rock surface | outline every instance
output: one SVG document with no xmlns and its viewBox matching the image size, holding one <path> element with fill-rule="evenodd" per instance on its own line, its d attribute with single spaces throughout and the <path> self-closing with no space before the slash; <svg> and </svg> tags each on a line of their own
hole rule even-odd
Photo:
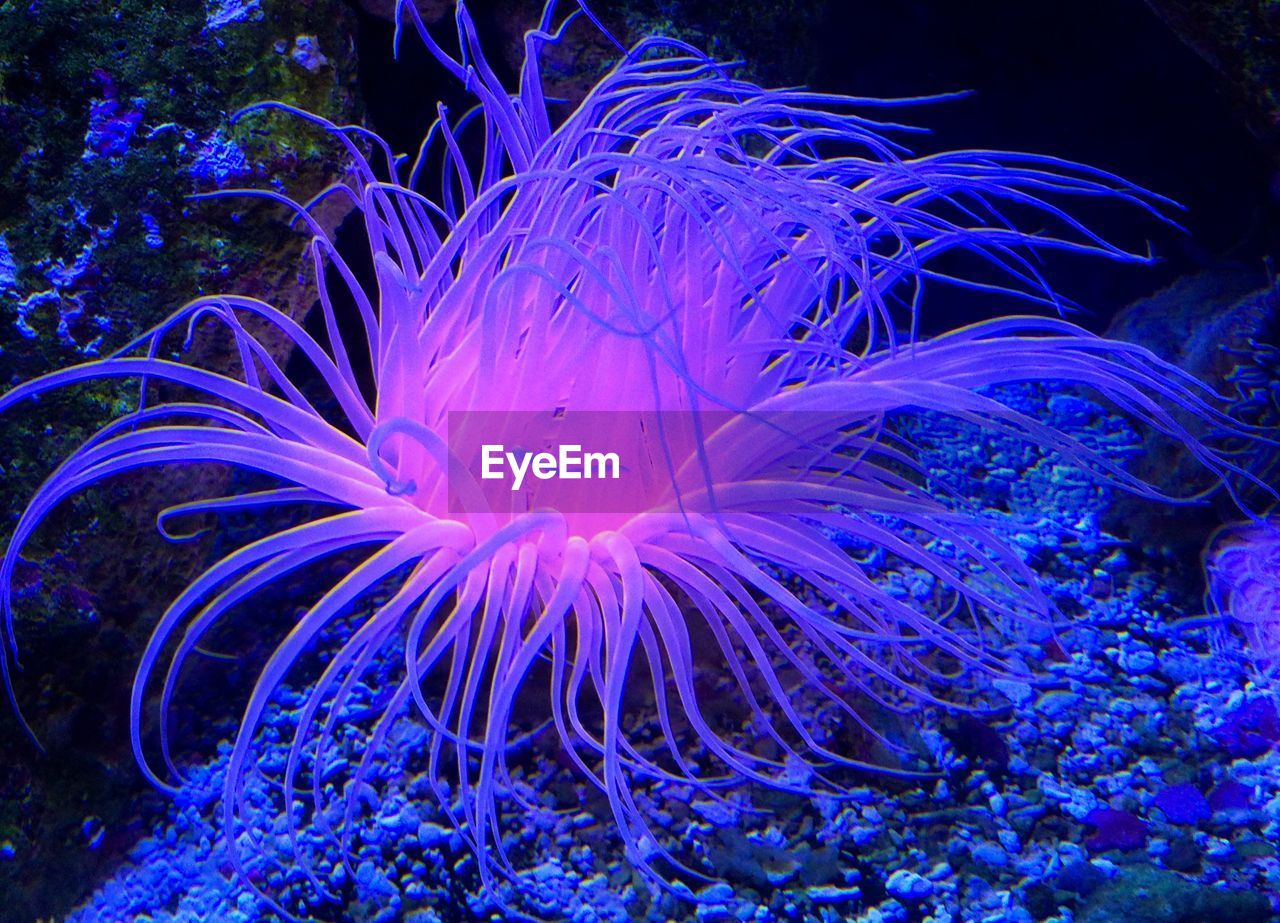
<svg viewBox="0 0 1280 923">
<path fill-rule="evenodd" d="M 1280 334 L 1280 289 L 1270 284 L 1262 273 L 1250 270 L 1210 270 L 1184 279 L 1119 311 L 1105 335 L 1144 346 L 1160 357 L 1195 376 L 1225 398 L 1218 406 L 1243 423 L 1271 428 L 1280 424 L 1280 356 L 1272 345 Z M 1104 522 L 1109 529 L 1195 555 L 1215 527 L 1233 515 L 1229 498 L 1220 490 L 1211 505 L 1172 506 L 1119 497 Z M 1183 447 L 1154 435 L 1144 439 L 1141 453 L 1130 469 L 1172 495 L 1189 496 L 1213 485 Z M 1280 460 L 1274 447 L 1258 444 L 1239 463 L 1262 478 L 1273 480 Z M 1270 503 L 1255 486 L 1240 478 L 1234 482 L 1248 498 L 1265 506 Z"/>
<path fill-rule="evenodd" d="M 230 125 L 229 113 L 263 98 L 284 98 L 342 121 L 358 120 L 349 12 L 338 0 L 190 0 L 162 5 L 144 0 L 0 2 L 0 362 L 4 388 L 49 370 L 115 351 L 198 293 L 230 288 L 266 297 L 299 318 L 315 300 L 314 287 L 296 277 L 300 236 L 288 230 L 280 210 L 244 202 L 190 202 L 191 193 L 279 178 L 304 197 L 342 174 L 344 159 L 337 147 L 297 123 L 271 116 Z M 163 500 L 227 482 L 225 472 L 206 470 L 121 482 L 69 505 L 61 541 L 38 536 L 29 548 L 16 599 L 26 672 L 18 678 L 19 693 L 47 748 L 43 756 L 25 739 L 6 707 L 0 717 L 5 757 L 0 779 L 0 920 L 22 923 L 62 914 L 143 831 L 143 819 L 160 804 L 131 765 L 125 721 L 128 684 L 146 633 L 178 584 L 202 565 L 205 548 L 154 541 L 154 516 Z M 125 385 L 85 389 L 48 399 L 37 411 L 6 414 L 0 504 L 8 513 L 0 537 L 6 537 L 24 501 L 70 446 L 131 405 L 133 394 Z M 215 366 L 230 360 L 226 344 L 202 333 L 194 348 Z"/>
<path fill-rule="evenodd" d="M 1253 130 L 1271 149 L 1280 164 L 1280 5 L 1266 0 L 1147 0 L 1148 4 L 1221 75 L 1236 103 Z"/>
</svg>

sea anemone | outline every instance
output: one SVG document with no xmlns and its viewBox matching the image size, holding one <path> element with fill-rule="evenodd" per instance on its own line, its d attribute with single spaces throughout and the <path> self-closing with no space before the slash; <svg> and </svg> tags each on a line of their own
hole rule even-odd
<svg viewBox="0 0 1280 923">
<path fill-rule="evenodd" d="M 1215 474 L 1233 467 L 1186 428 L 1190 419 L 1228 424 L 1196 381 L 1139 347 L 1098 338 L 1056 316 L 1064 306 L 1041 277 L 1037 256 L 1051 250 L 1141 261 L 1093 232 L 1056 202 L 1115 199 L 1156 213 L 1157 199 L 1112 175 L 1046 156 L 974 150 L 915 157 L 895 141 L 907 128 L 868 117 L 886 103 L 800 90 L 765 90 L 677 40 L 642 40 L 562 119 L 543 94 L 539 52 L 564 34 L 551 3 L 527 40 L 517 93 L 503 87 L 483 56 L 472 20 L 459 0 L 457 56 L 438 45 L 407 2 L 397 12 L 479 104 L 456 120 L 442 109 L 415 159 L 398 158 L 373 134 L 299 112 L 345 148 L 351 175 L 305 204 L 265 189 L 234 192 L 280 204 L 309 232 L 323 331 L 316 335 L 261 300 L 235 295 L 200 297 L 119 353 L 22 383 L 0 399 L 0 411 L 55 389 L 108 378 L 142 381 L 138 408 L 103 428 L 49 477 L 23 513 L 2 564 L 6 686 L 17 654 L 10 585 L 22 546 L 59 501 L 107 477 L 150 466 L 221 463 L 271 478 L 274 487 L 186 504 L 161 514 L 163 531 L 181 514 L 297 506 L 309 515 L 226 554 L 184 589 L 159 619 L 137 670 L 131 700 L 132 748 L 147 779 L 167 790 L 181 784 L 166 717 L 184 664 L 228 612 L 294 573 L 339 556 L 347 568 L 279 642 L 256 680 L 230 753 L 223 803 L 227 832 L 254 826 L 243 780 L 263 772 L 279 783 L 296 849 L 303 768 L 310 768 L 310 817 L 334 837 L 353 822 L 391 725 L 413 709 L 428 728 L 423 765 L 443 808 L 476 855 L 484 882 L 511 867 L 498 827 L 515 703 L 538 689 L 564 755 L 604 796 L 632 862 L 662 881 L 684 861 L 652 834 L 634 780 L 669 779 L 710 798 L 727 777 L 799 792 L 842 791 L 839 769 L 865 764 L 830 744 L 794 691 L 800 686 L 876 737 L 858 702 L 902 710 L 948 700 L 963 674 L 1022 674 L 993 641 L 1024 625 L 1059 621 L 1019 552 L 988 521 L 929 491 L 911 445 L 890 425 L 893 414 L 927 410 L 1030 441 L 1099 479 L 1155 499 L 1168 499 L 1092 448 L 1001 402 L 1000 384 L 1052 380 L 1095 391 L 1121 412 L 1182 442 Z M 558 493 L 495 491 L 475 469 L 472 449 L 496 443 L 517 447 L 513 464 L 556 437 L 558 423 L 609 447 L 615 440 L 634 489 L 575 505 L 568 487 Z M 926 339 L 916 332 L 923 291 L 934 285 L 960 286 L 976 298 L 1023 298 L 1050 317 L 1004 317 Z M 284 766 L 255 766 L 255 741 L 274 696 L 291 681 L 306 689 Z M 363 217 L 373 272 L 362 278 L 312 215 L 318 202 L 342 197 Z M 333 761 L 334 738 L 363 682 L 377 685 L 376 720 L 362 760 L 345 769 Z M 212 320 L 234 339 L 240 368 L 207 370 L 171 351 L 171 339 Z M 735 685 L 760 747 L 713 721 L 697 673 L 709 661 Z M 857 549 L 870 549 L 928 575 L 940 591 L 935 606 L 902 599 Z M 621 715 L 635 697 L 647 698 L 661 732 L 656 748 L 628 738 Z M 159 768 L 143 733 L 152 687 L 159 687 Z M 299 360 L 285 369 L 264 345 L 283 336 Z M 319 672 L 301 680 L 298 665 L 319 647 L 326 651 Z M 340 318 L 339 295 L 354 303 L 355 331 Z"/>
<path fill-rule="evenodd" d="M 1259 683 L 1272 692 L 1276 691 L 1276 680 L 1280 673 L 1280 524 L 1273 516 L 1232 524 L 1219 529 L 1208 542 L 1204 556 L 1207 590 L 1207 609 L 1216 621 L 1214 635 L 1219 652 L 1229 650 L 1232 625 L 1242 634 L 1250 659 L 1257 671 Z"/>
</svg>

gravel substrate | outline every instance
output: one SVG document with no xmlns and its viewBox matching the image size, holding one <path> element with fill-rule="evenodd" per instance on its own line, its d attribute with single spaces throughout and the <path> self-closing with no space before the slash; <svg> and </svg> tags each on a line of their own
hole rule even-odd
<svg viewBox="0 0 1280 923">
<path fill-rule="evenodd" d="M 1176 597 L 1172 573 L 1190 566 L 1102 534 L 1098 522 L 1110 496 L 1072 470 L 1020 446 L 939 419 L 903 423 L 921 445 L 936 489 L 972 498 L 1015 540 L 1070 624 L 1064 631 L 1014 631 L 1007 647 L 1039 680 L 973 680 L 967 695 L 976 713 L 919 707 L 904 718 L 885 717 L 884 732 L 909 750 L 899 765 L 929 772 L 923 777 L 853 776 L 847 797 L 785 795 L 749 786 L 729 787 L 716 802 L 679 786 L 637 782 L 637 801 L 648 808 L 657 835 L 723 881 L 677 886 L 689 896 L 658 889 L 630 869 L 606 808 L 540 734 L 512 755 L 515 796 L 532 807 L 507 807 L 504 843 L 522 870 L 517 881 L 500 886 L 503 908 L 481 889 L 475 861 L 442 817 L 421 765 L 425 729 L 406 717 L 391 735 L 346 866 L 311 824 L 299 834 L 315 875 L 335 899 L 323 901 L 299 866 L 264 861 L 262 855 L 289 855 L 289 838 L 269 781 L 251 782 L 249 799 L 262 816 L 279 817 L 260 844 L 239 833 L 256 884 L 302 918 L 378 923 L 508 919 L 595 921 L 925 921 L 1263 921 L 1280 915 L 1280 749 L 1276 702 L 1251 682 L 1247 657 L 1204 615 L 1200 600 Z M 228 747 L 219 759 L 197 769 L 162 824 L 70 919 L 76 923 L 272 920 L 279 915 L 231 874 L 218 800 Z M 1022 406 L 1123 458 L 1138 442 L 1125 425 L 1076 395 L 1017 391 Z M 278 702 L 260 749 L 265 774 L 280 770 L 301 696 Z M 886 560 L 881 577 L 897 592 L 931 606 L 934 589 L 927 576 Z M 341 730 L 341 746 L 357 760 L 366 738 L 356 717 Z M 833 739 L 846 732 L 838 713 L 821 720 Z M 632 740 L 650 740 L 655 728 L 632 722 Z"/>
</svg>

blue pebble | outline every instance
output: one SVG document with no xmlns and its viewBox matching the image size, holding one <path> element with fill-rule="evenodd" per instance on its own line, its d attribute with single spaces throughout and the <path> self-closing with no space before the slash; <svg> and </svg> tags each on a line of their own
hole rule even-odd
<svg viewBox="0 0 1280 923">
<path fill-rule="evenodd" d="M 932 882 L 920 875 L 907 869 L 898 869 L 891 874 L 886 882 L 886 889 L 889 894 L 901 900 L 912 901 L 920 901 L 930 896 L 933 892 L 934 887 Z"/>
<path fill-rule="evenodd" d="M 985 842 L 975 848 L 972 853 L 974 859 L 994 867 L 1002 867 L 1008 864 L 1009 858 L 1005 850 L 995 843 Z"/>
</svg>

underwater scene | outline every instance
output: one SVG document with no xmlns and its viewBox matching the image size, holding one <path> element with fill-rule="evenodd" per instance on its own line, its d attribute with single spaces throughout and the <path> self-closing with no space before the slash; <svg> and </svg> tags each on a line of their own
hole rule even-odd
<svg viewBox="0 0 1280 923">
<path fill-rule="evenodd" d="M 0 923 L 460 923 L 472 921 L 771 923 L 1244 923 L 1280 919 L 1280 68 L 1280 4 L 1272 0 L 974 0 L 0 0 L 0 678 Z"/>
</svg>

